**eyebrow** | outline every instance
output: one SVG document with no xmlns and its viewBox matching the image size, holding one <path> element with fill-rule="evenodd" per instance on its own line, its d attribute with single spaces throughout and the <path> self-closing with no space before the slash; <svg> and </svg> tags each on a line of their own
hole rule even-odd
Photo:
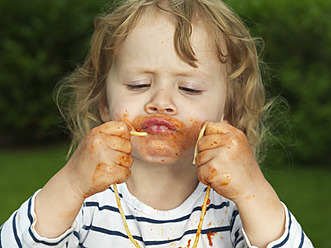
<svg viewBox="0 0 331 248">
<path fill-rule="evenodd" d="M 211 80 L 211 75 L 197 68 L 193 68 L 190 70 L 187 69 L 185 70 L 180 69 L 176 71 L 170 71 L 170 74 L 177 77 L 181 77 L 188 78 L 197 77 L 207 81 Z M 121 70 L 120 75 L 121 76 L 140 75 L 154 75 L 158 74 L 158 71 L 154 71 L 153 69 L 146 68 L 138 66 L 134 69 L 132 69 L 132 66 L 128 66 L 128 69 L 125 69 Z"/>
<path fill-rule="evenodd" d="M 208 74 L 202 71 L 197 71 L 197 69 L 194 69 L 193 72 L 189 72 L 179 73 L 176 75 L 183 77 L 190 77 L 194 76 L 192 77 L 199 76 L 200 78 L 200 74 L 204 79 L 206 79 L 210 80 L 211 78 L 210 74 Z"/>
</svg>

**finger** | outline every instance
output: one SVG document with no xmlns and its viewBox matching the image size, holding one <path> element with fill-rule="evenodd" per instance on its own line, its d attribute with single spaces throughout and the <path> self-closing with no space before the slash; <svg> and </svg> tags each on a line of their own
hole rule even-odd
<svg viewBox="0 0 331 248">
<path fill-rule="evenodd" d="M 210 122 L 209 120 L 206 120 L 201 123 L 201 128 L 206 124 Z"/>
<path fill-rule="evenodd" d="M 120 184 L 125 182 L 131 175 L 131 170 L 127 168 L 121 167 L 120 166 L 121 170 L 121 173 L 118 173 L 115 180 L 115 183 Z"/>
<path fill-rule="evenodd" d="M 122 152 L 114 151 L 116 153 L 114 162 L 118 165 L 126 168 L 131 168 L 133 161 L 133 159 L 131 155 L 127 154 Z"/>
<path fill-rule="evenodd" d="M 125 139 L 130 140 L 131 136 L 130 134 L 130 130 L 127 124 L 123 122 L 111 121 L 109 122 L 107 122 L 99 126 L 99 133 L 103 133 L 111 135 L 120 137 Z"/>
<path fill-rule="evenodd" d="M 113 136 L 105 136 L 104 139 L 107 145 L 107 147 L 115 151 L 122 152 L 127 154 L 131 154 L 132 150 L 132 145 L 130 141 L 125 139 L 121 137 Z"/>
<path fill-rule="evenodd" d="M 131 170 L 128 168 L 124 168 L 126 167 L 119 166 L 115 164 L 112 164 L 112 168 L 109 172 L 107 176 L 108 184 L 119 183 L 125 182 L 130 176 L 131 174 Z"/>
<path fill-rule="evenodd" d="M 237 130 L 237 129 L 229 124 L 225 121 L 221 121 L 223 122 L 210 122 L 207 127 L 205 133 L 205 135 L 218 134 L 225 134 L 231 132 L 235 132 L 233 131 Z"/>
<path fill-rule="evenodd" d="M 224 137 L 224 135 L 215 134 L 211 134 L 211 135 L 204 136 L 204 137 L 200 139 L 200 140 L 198 143 L 198 150 L 201 151 L 208 150 L 220 147 L 224 145 L 226 137 Z"/>
<path fill-rule="evenodd" d="M 212 185 L 206 180 L 204 180 L 206 179 L 200 176 L 198 176 L 198 180 L 202 183 L 207 186 L 208 186 Z"/>
<path fill-rule="evenodd" d="M 199 181 L 206 185 L 211 185 L 210 171 L 212 170 L 210 164 L 206 164 L 204 165 L 199 167 L 198 170 L 198 177 Z"/>
<path fill-rule="evenodd" d="M 94 189 L 96 192 L 100 192 L 104 190 L 114 183 L 117 183 L 126 181 L 129 177 L 131 173 L 130 169 L 120 166 L 119 166 L 114 163 L 106 163 L 103 162 L 99 163 L 94 173 L 92 181 L 93 181 L 93 185 Z"/>
<path fill-rule="evenodd" d="M 215 180 L 219 174 L 219 171 L 211 164 L 213 163 L 208 163 L 198 168 L 198 172 L 199 179 L 200 181 L 200 177 L 202 181 L 207 182 L 207 184 L 212 184 Z M 205 182 L 204 184 L 206 184 Z"/>
<path fill-rule="evenodd" d="M 206 150 L 206 151 L 199 152 L 196 158 L 196 165 L 199 167 L 204 165 L 212 160 L 215 156 L 215 152 L 210 150 Z"/>
<path fill-rule="evenodd" d="M 132 165 L 133 161 L 132 155 L 122 152 L 111 149 L 106 148 L 106 149 L 103 150 L 101 154 L 101 160 L 104 161 L 110 161 L 110 162 L 115 164 L 115 165 L 124 167 L 130 169 Z"/>
</svg>

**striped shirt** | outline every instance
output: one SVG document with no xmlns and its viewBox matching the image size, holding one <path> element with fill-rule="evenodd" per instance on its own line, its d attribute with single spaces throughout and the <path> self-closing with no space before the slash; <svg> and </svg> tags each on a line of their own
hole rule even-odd
<svg viewBox="0 0 331 248">
<path fill-rule="evenodd" d="M 37 192 L 16 211 L 0 229 L 0 248 L 33 247 L 39 248 L 50 247 L 85 247 L 110 248 L 135 247 L 128 238 L 117 206 L 114 192 L 112 186 L 105 191 L 86 199 L 71 228 L 58 238 L 50 239 L 40 237 L 34 228 L 36 221 L 36 216 L 34 212 L 34 202 Z M 196 234 L 201 212 L 201 207 L 203 203 L 206 187 L 200 183 L 194 192 L 177 208 L 167 211 L 161 211 L 146 205 L 130 194 L 125 183 L 118 185 L 122 205 L 131 234 L 141 247 L 152 248 L 163 248 L 167 247 L 182 248 L 192 247 Z M 252 247 L 243 229 L 238 210 L 233 202 L 223 197 L 211 190 L 209 203 L 205 217 L 198 246 L 199 248 L 210 247 L 233 247 L 237 248 Z M 286 247 L 313 247 L 311 243 L 292 214 L 286 208 L 286 222 L 285 231 L 281 238 L 269 244 L 269 248 Z"/>
</svg>

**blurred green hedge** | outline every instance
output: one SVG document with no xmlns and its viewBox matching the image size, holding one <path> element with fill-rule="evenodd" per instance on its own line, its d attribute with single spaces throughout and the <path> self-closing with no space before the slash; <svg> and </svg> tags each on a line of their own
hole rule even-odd
<svg viewBox="0 0 331 248">
<path fill-rule="evenodd" d="M 0 9 L 1 30 L 0 37 L 0 111 L 1 115 L 0 134 L 0 141 L 1 145 L 16 144 L 37 144 L 51 140 L 55 140 L 63 136 L 62 132 L 58 131 L 61 124 L 57 110 L 52 98 L 54 86 L 59 79 L 74 68 L 76 64 L 83 60 L 88 50 L 89 40 L 92 30 L 94 16 L 104 4 L 100 1 L 83 0 L 79 1 L 55 0 L 33 0 L 29 1 L 19 0 L 0 0 Z"/>
<path fill-rule="evenodd" d="M 93 1 L 89 0 L 74 1 L 58 0 L 33 0 L 29 1 L 17 0 L 1 0 L 0 5 L 1 30 L 0 37 L 0 112 L 1 116 L 0 129 L 0 143 L 27 144 L 39 143 L 64 137 L 60 128 L 61 122 L 51 96 L 55 83 L 74 68 L 75 64 L 82 61 L 87 51 L 89 39 L 92 31 L 94 15 L 99 12 L 106 0 Z M 330 39 L 331 34 L 329 16 L 331 8 L 331 1 L 327 0 L 310 1 L 306 0 L 253 0 L 249 1 L 233 0 L 226 0 L 239 14 L 255 36 L 260 36 L 266 41 L 263 59 L 270 68 L 271 74 L 268 85 L 273 95 L 281 94 L 288 102 L 291 112 L 281 111 L 272 118 L 276 120 L 273 132 L 280 138 L 281 144 L 274 147 L 272 158 L 279 158 L 276 163 L 288 163 L 288 152 L 295 164 L 319 165 L 331 163 L 331 153 L 328 152 L 331 145 L 331 135 L 327 135 L 331 127 L 330 81 L 331 49 Z M 289 125 L 284 125 L 283 120 Z"/>
<path fill-rule="evenodd" d="M 297 165 L 308 165 L 312 166 L 321 165 L 331 165 L 331 136 L 328 132 L 331 128 L 331 46 L 331 24 L 330 20 L 331 6 L 331 1 L 325 0 L 294 0 L 290 1 L 284 0 L 252 0 L 248 1 L 228 0 L 227 2 L 236 10 L 250 28 L 252 33 L 263 38 L 265 42 L 265 46 L 263 59 L 271 69 L 270 87 L 274 94 L 281 94 L 288 102 L 290 113 L 283 112 L 280 116 L 273 116 L 274 120 L 285 118 L 289 126 L 282 124 L 274 128 L 282 129 L 287 128 L 291 130 L 273 130 L 277 134 L 284 135 L 281 139 L 283 147 L 279 146 L 279 150 L 272 157 L 274 162 L 277 157 L 283 157 L 279 162 L 287 163 L 289 158 Z M 283 153 L 290 153 L 290 157 L 286 157 Z"/>
</svg>

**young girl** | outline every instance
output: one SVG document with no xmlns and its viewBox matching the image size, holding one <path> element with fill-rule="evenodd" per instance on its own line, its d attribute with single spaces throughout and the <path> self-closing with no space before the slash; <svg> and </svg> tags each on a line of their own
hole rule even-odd
<svg viewBox="0 0 331 248">
<path fill-rule="evenodd" d="M 254 41 L 240 21 L 224 3 L 218 0 L 125 0 L 113 12 L 97 18 L 90 51 L 83 65 L 74 72 L 61 87 L 59 93 L 70 98 L 65 100 L 69 104 L 68 112 L 64 112 L 73 134 L 73 145 L 80 143 L 69 161 L 45 186 L 20 207 L 0 229 L 0 247 L 161 247 L 313 247 L 293 216 L 280 201 L 275 192 L 262 174 L 257 161 L 258 150 L 262 132 L 259 122 L 265 108 L 264 95 Z M 122 220 L 115 194 L 117 189 L 116 183 L 125 217 Z M 208 206 L 205 213 L 201 213 L 204 200 Z M 200 217 L 204 218 L 202 229 L 198 228 Z M 204 136 L 197 142 L 200 131 Z M 196 142 L 198 154 L 194 154 Z"/>
</svg>

